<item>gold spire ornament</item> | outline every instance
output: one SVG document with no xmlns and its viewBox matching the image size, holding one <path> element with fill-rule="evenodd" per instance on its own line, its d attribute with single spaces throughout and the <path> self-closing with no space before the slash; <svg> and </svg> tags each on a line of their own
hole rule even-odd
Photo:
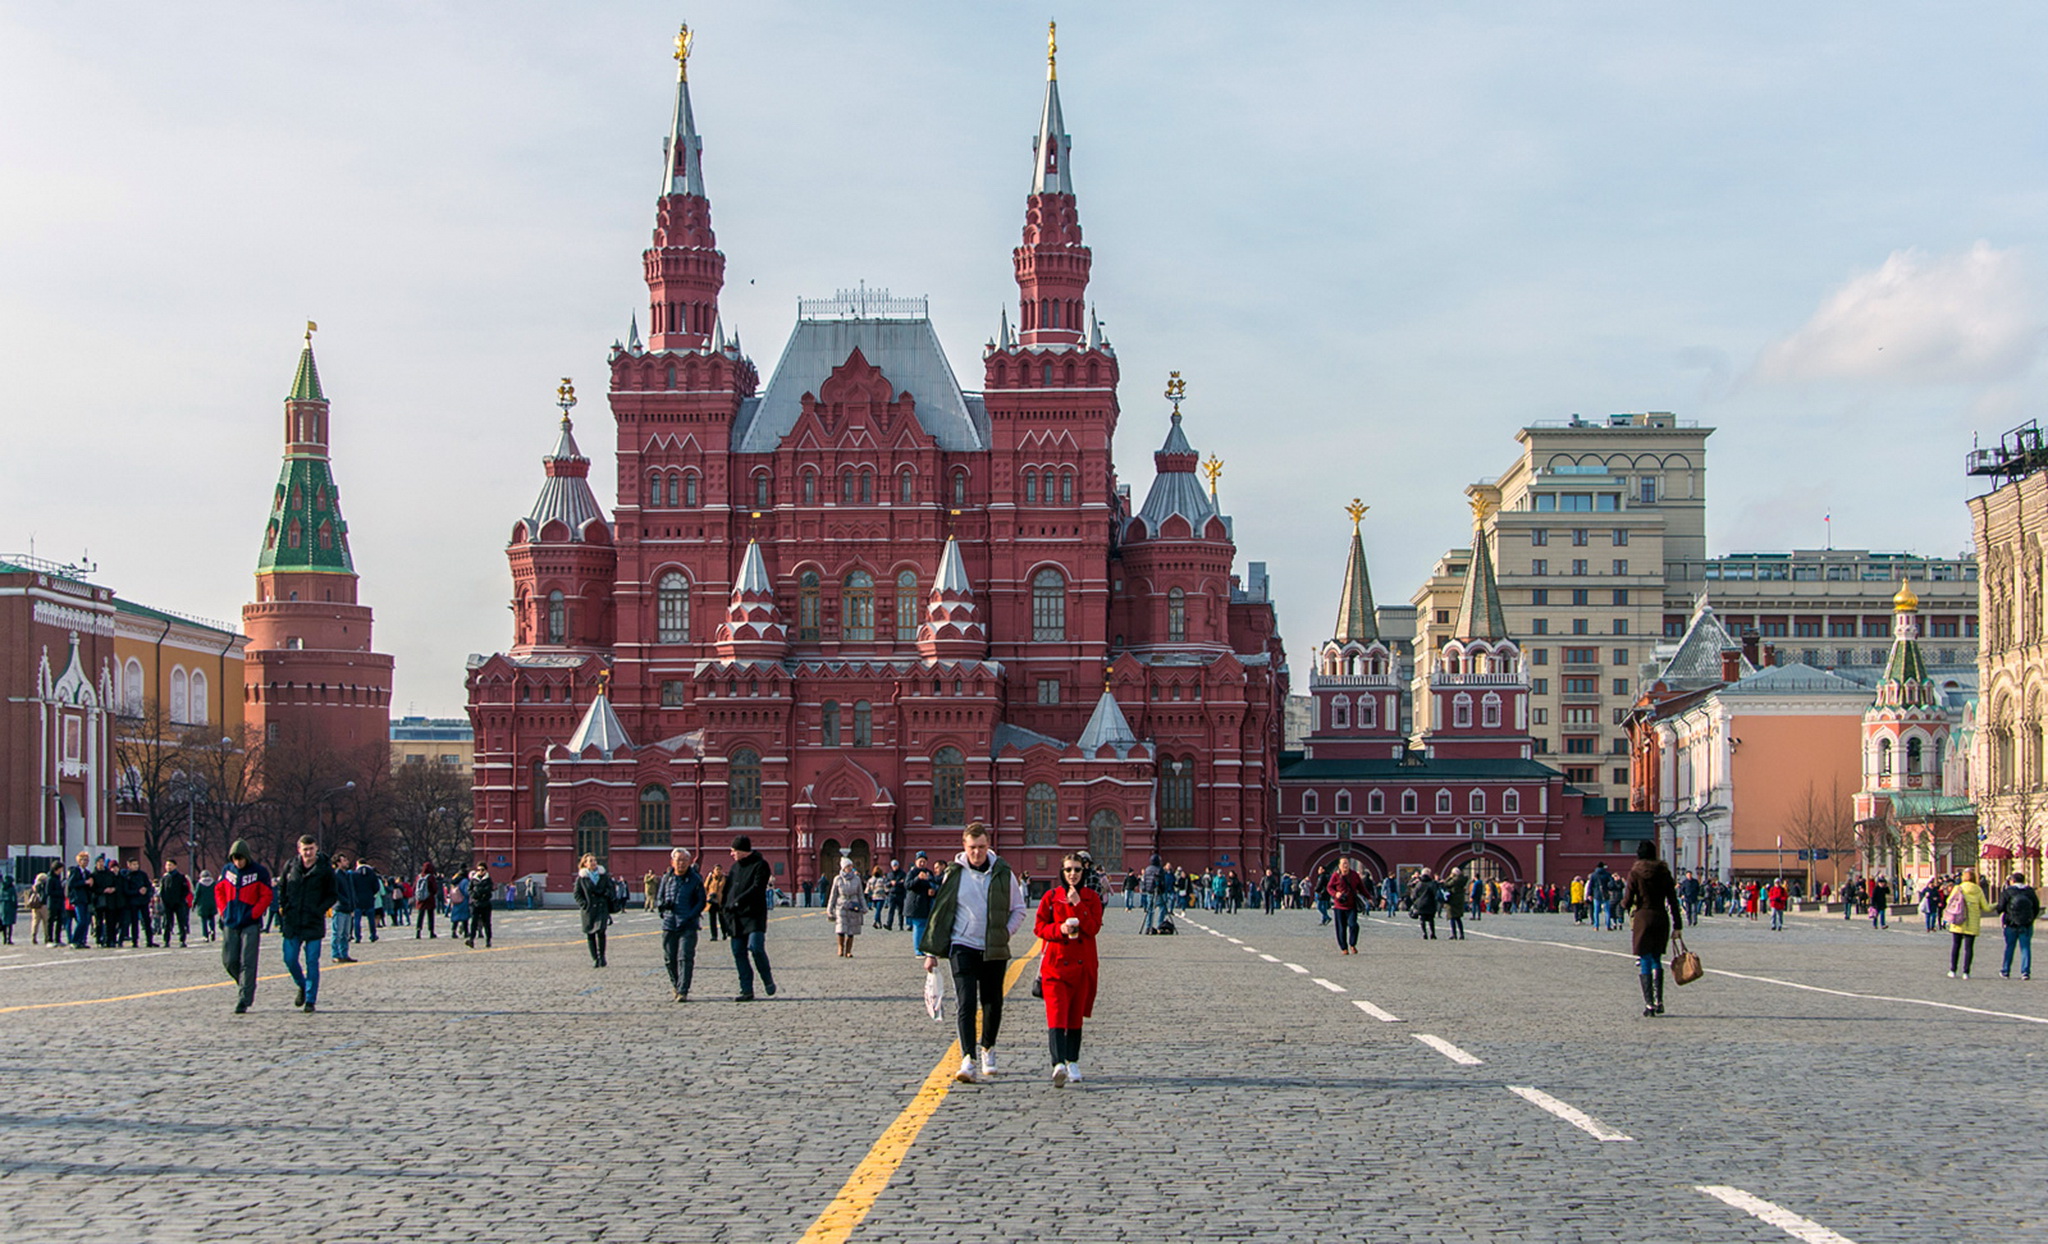
<svg viewBox="0 0 2048 1244">
<path fill-rule="evenodd" d="M 608 667 L 600 671 L 597 681 L 597 695 L 602 696 L 608 696 L 609 688 L 612 677 L 612 669 Z"/>
<path fill-rule="evenodd" d="M 1487 520 L 1499 508 L 1497 500 L 1485 493 L 1474 494 L 1470 502 L 1474 520 L 1475 531 L 1483 530 Z"/>
<path fill-rule="evenodd" d="M 1202 469 L 1208 480 L 1212 501 L 1217 497 L 1217 483 L 1224 466 L 1224 461 L 1218 456 L 1212 453 L 1209 459 L 1202 464 Z"/>
<path fill-rule="evenodd" d="M 687 82 L 687 62 L 693 48 L 694 36 L 687 23 L 683 23 L 674 42 L 674 56 L 679 68 L 679 81 Z"/>
<path fill-rule="evenodd" d="M 316 322 L 309 320 L 306 322 L 305 335 L 305 344 L 310 347 L 313 334 L 319 329 Z"/>
<path fill-rule="evenodd" d="M 1180 370 L 1170 371 L 1170 378 L 1163 395 L 1173 404 L 1173 415 L 1178 418 L 1180 412 L 1180 404 L 1185 398 L 1186 383 L 1181 377 Z"/>
<path fill-rule="evenodd" d="M 1353 498 L 1349 504 L 1345 506 L 1345 511 L 1353 523 L 1355 532 L 1362 522 L 1363 515 L 1371 508 L 1364 504 L 1361 498 Z"/>
<path fill-rule="evenodd" d="M 1048 21 L 1048 81 L 1056 81 L 1056 55 L 1057 51 L 1056 30 L 1056 21 Z"/>
<path fill-rule="evenodd" d="M 562 410 L 562 419 L 565 426 L 569 423 L 570 411 L 577 403 L 572 380 L 568 377 L 563 377 L 557 392 L 558 397 L 557 404 Z"/>
</svg>

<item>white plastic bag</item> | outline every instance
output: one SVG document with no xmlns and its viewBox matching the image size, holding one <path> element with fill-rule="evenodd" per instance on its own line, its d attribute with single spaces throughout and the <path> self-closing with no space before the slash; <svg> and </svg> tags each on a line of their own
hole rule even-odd
<svg viewBox="0 0 2048 1244">
<path fill-rule="evenodd" d="M 936 1022 L 944 1018 L 944 989 L 935 971 L 927 970 L 924 991 L 925 1007 L 930 1018 Z"/>
</svg>

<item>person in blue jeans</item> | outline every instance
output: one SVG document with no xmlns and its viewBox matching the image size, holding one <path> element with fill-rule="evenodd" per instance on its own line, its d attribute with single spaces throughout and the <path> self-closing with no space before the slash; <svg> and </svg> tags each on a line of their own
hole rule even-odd
<svg viewBox="0 0 2048 1244">
<path fill-rule="evenodd" d="M 771 876 L 770 865 L 752 848 L 749 836 L 739 834 L 731 842 L 732 867 L 728 875 L 723 904 L 740 990 L 734 1002 L 755 1001 L 754 986 L 757 972 L 769 997 L 778 992 L 765 948 L 765 932 Z"/>
<path fill-rule="evenodd" d="M 2027 883 L 2023 874 L 2014 872 L 2002 893 L 1996 910 L 2000 913 L 2004 936 L 2004 953 L 2000 977 L 2009 978 L 2016 949 L 2019 954 L 2021 979 L 2026 980 L 2031 978 L 2031 938 L 2034 923 L 2040 912 L 2039 894 Z"/>
<path fill-rule="evenodd" d="M 327 912 L 336 902 L 337 887 L 334 871 L 327 857 L 319 853 L 315 839 L 306 834 L 299 839 L 296 858 L 287 865 L 279 880 L 275 905 L 282 942 L 284 963 L 298 990 L 294 1004 L 308 1014 L 315 1013 L 320 979 L 320 956 L 328 930 Z"/>
</svg>

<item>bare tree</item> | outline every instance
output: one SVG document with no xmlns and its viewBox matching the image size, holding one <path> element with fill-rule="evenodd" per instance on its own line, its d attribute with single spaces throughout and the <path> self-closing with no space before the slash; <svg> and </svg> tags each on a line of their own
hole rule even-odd
<svg viewBox="0 0 2048 1244">
<path fill-rule="evenodd" d="M 143 706 L 138 716 L 124 716 L 117 722 L 113 745 L 120 810 L 142 819 L 142 849 L 152 875 L 160 874 L 167 845 L 184 838 L 195 823 L 193 802 L 196 792 L 187 754 L 188 732 L 170 722 L 160 703 L 152 700 Z"/>
<path fill-rule="evenodd" d="M 334 802 L 353 791 L 352 758 L 332 751 L 322 741 L 305 732 L 288 730 L 265 748 L 260 776 L 262 804 L 246 836 L 258 859 L 274 868 L 290 857 L 300 835 L 323 836 Z"/>
<path fill-rule="evenodd" d="M 1806 852 L 1809 863 L 1823 851 L 1828 853 L 1831 861 L 1858 847 L 1852 798 L 1842 790 L 1840 780 L 1837 776 L 1823 792 L 1812 780 L 1808 781 L 1785 826 L 1788 837 L 1796 848 Z M 1813 871 L 1809 868 L 1809 891 Z"/>
<path fill-rule="evenodd" d="M 321 838 L 326 850 L 348 849 L 357 859 L 389 864 L 395 841 L 391 825 L 393 782 L 389 748 L 374 742 L 343 758 L 349 784 L 332 799 L 327 810 L 328 832 Z"/>
<path fill-rule="evenodd" d="M 393 867 L 410 873 L 430 858 L 443 873 L 466 867 L 471 856 L 472 792 L 469 779 L 449 766 L 422 763 L 401 765 L 391 780 L 390 821 L 394 837 Z"/>
<path fill-rule="evenodd" d="M 197 810 L 201 857 L 214 866 L 225 862 L 230 844 L 253 833 L 263 813 L 259 786 L 264 756 L 258 732 L 245 725 L 237 735 L 217 735 L 210 732 L 186 748 L 190 775 L 199 791 Z M 203 865 L 199 858 L 190 862 L 195 877 Z"/>
</svg>

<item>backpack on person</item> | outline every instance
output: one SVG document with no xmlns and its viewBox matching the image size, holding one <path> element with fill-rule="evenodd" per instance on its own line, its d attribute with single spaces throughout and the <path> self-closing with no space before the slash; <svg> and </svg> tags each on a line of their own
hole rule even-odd
<svg viewBox="0 0 2048 1244">
<path fill-rule="evenodd" d="M 1946 923 L 1953 925 L 1962 925 L 1967 923 L 1969 918 L 1969 906 L 1965 890 L 1959 885 L 1952 893 L 1945 908 L 1943 917 Z"/>
<path fill-rule="evenodd" d="M 2020 887 L 2009 890 L 2005 898 L 2004 909 L 2005 922 L 2013 928 L 2031 928 L 2039 916 L 2040 904 L 2036 891 L 2029 887 Z"/>
</svg>

